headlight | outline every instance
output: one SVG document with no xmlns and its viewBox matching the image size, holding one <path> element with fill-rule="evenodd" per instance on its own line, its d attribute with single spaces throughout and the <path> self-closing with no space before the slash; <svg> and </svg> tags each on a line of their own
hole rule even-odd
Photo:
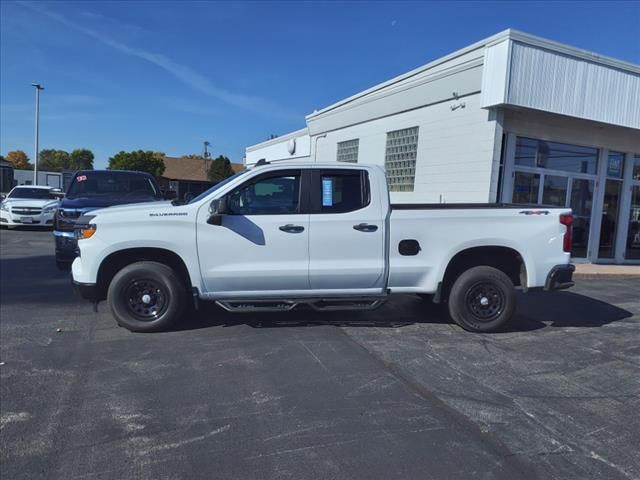
<svg viewBox="0 0 640 480">
<path fill-rule="evenodd" d="M 85 239 L 89 239 L 95 234 L 97 227 L 95 224 L 90 224 L 88 225 L 84 225 L 78 228 L 76 228 L 76 237 L 78 240 Z"/>
<path fill-rule="evenodd" d="M 42 211 L 43 214 L 49 214 L 53 212 L 57 209 L 57 205 L 52 205 L 54 206 L 45 207 Z"/>
<path fill-rule="evenodd" d="M 7 211 L 7 212 L 9 211 L 9 207 L 8 204 L 7 204 L 3 202 L 3 203 L 0 204 L 0 210 Z"/>
</svg>

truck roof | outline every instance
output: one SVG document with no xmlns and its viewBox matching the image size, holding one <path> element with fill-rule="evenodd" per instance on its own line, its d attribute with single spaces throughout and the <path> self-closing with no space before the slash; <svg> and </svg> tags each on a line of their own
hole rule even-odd
<svg viewBox="0 0 640 480">
<path fill-rule="evenodd" d="M 382 168 L 378 165 L 374 165 L 340 162 L 316 162 L 306 161 L 284 160 L 268 162 L 247 167 L 253 169 L 258 169 L 267 166 L 283 166 L 291 168 L 328 168 L 332 169 L 339 168 L 353 169 L 354 168 L 365 169 Z"/>
</svg>

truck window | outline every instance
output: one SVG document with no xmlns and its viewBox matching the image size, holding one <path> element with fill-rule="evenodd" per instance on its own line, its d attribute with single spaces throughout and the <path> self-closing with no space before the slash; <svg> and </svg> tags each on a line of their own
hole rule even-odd
<svg viewBox="0 0 640 480">
<path fill-rule="evenodd" d="M 258 179 L 242 186 L 229 195 L 229 213 L 239 215 L 299 214 L 300 196 L 300 171 L 295 172 L 277 172 L 272 175 Z"/>
<path fill-rule="evenodd" d="M 368 179 L 366 172 L 358 170 L 346 170 L 342 171 L 322 172 L 319 176 L 320 188 L 316 195 L 321 196 L 314 203 L 320 207 L 313 209 L 318 213 L 344 213 L 354 211 L 363 208 L 369 204 L 368 185 Z"/>
<path fill-rule="evenodd" d="M 149 176 L 132 173 L 113 171 L 94 171 L 92 172 L 78 172 L 75 176 L 67 194 L 67 198 L 94 197 L 115 197 L 147 198 L 152 199 L 161 196 Z"/>
</svg>

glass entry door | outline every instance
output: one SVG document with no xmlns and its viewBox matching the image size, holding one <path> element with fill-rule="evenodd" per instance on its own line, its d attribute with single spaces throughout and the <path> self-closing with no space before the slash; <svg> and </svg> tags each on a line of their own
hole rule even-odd
<svg viewBox="0 0 640 480">
<path fill-rule="evenodd" d="M 594 195 L 594 180 L 579 178 L 573 178 L 571 181 L 571 194 L 569 207 L 573 209 L 572 256 L 579 258 L 583 258 L 587 257 L 588 251 L 589 231 L 590 233 L 592 208 Z"/>
<path fill-rule="evenodd" d="M 640 183 L 632 185 L 631 206 L 625 253 L 625 259 L 632 260 L 640 260 Z"/>
<path fill-rule="evenodd" d="M 624 258 L 627 260 L 640 261 L 640 154 L 635 154 L 632 159 L 631 174 L 631 185 L 630 206 L 626 236 Z"/>
<path fill-rule="evenodd" d="M 615 249 L 616 235 L 619 226 L 618 222 L 622 189 L 622 182 L 617 180 L 606 179 L 600 234 L 598 253 L 598 258 L 614 258 L 615 254 Z"/>
</svg>

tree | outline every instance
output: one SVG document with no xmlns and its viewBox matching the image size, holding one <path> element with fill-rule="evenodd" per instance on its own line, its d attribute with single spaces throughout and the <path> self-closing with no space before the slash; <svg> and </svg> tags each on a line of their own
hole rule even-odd
<svg viewBox="0 0 640 480">
<path fill-rule="evenodd" d="M 132 170 L 146 172 L 158 177 L 164 173 L 165 167 L 163 159 L 165 154 L 159 152 L 145 151 L 140 150 L 136 151 L 128 152 L 121 151 L 109 159 L 109 169 Z"/>
<path fill-rule="evenodd" d="M 19 150 L 7 152 L 6 160 L 13 164 L 15 169 L 33 169 L 33 165 L 29 162 L 31 161 L 24 151 Z"/>
<path fill-rule="evenodd" d="M 225 156 L 221 155 L 216 158 L 212 160 L 208 170 L 208 177 L 211 182 L 217 183 L 231 176 L 235 173 L 232 168 L 230 159 Z"/>
<path fill-rule="evenodd" d="M 70 155 L 70 168 L 76 170 L 91 170 L 94 168 L 93 165 L 94 155 L 92 151 L 88 149 L 80 148 L 72 151 Z"/>
<path fill-rule="evenodd" d="M 70 165 L 70 157 L 69 153 L 63 150 L 49 149 L 40 150 L 38 161 L 38 170 L 60 171 L 71 168 Z"/>
</svg>

